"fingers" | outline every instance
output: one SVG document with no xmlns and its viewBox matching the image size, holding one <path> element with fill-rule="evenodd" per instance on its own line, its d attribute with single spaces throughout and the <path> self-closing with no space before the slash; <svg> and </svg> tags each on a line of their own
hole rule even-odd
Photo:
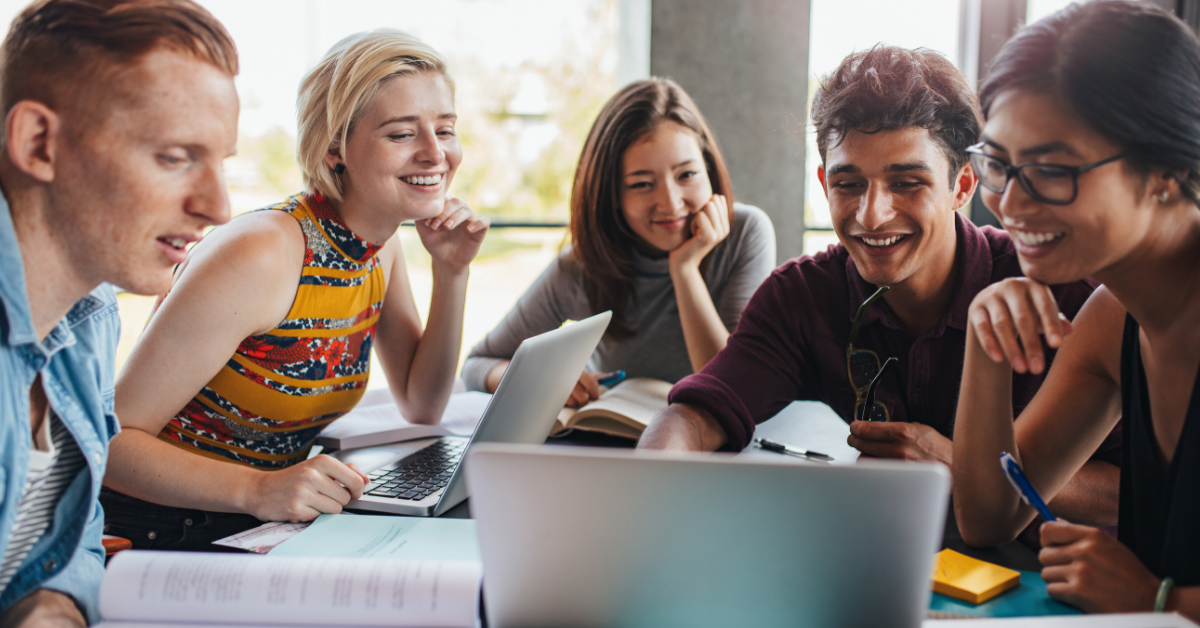
<svg viewBox="0 0 1200 628">
<path fill-rule="evenodd" d="M 713 219 L 709 211 L 711 204 L 694 214 L 691 223 L 691 228 L 692 236 L 702 242 L 709 242 L 714 238 L 716 230 L 713 224 Z"/>
<path fill-rule="evenodd" d="M 438 216 L 424 220 L 425 224 L 432 229 L 436 230 L 442 228 L 449 230 L 453 229 L 455 225 L 470 221 L 474 219 L 474 213 L 466 203 L 459 199 L 454 197 L 447 197 L 443 210 Z"/>
<path fill-rule="evenodd" d="M 1060 312 L 1053 294 L 1047 286 L 1039 283 L 1033 283 L 1029 290 L 1029 298 L 1038 317 L 1041 329 L 1045 335 L 1047 343 L 1054 348 L 1060 347 L 1064 338 L 1068 333 L 1070 323 Z"/>
<path fill-rule="evenodd" d="M 1044 547 L 1049 547 L 1069 545 L 1077 542 L 1093 534 L 1105 534 L 1096 528 L 1059 520 L 1045 523 L 1041 527 L 1040 532 L 1041 540 Z"/>
<path fill-rule="evenodd" d="M 998 363 L 1007 360 L 1016 372 L 1041 374 L 1045 369 L 1046 359 L 1040 336 L 1044 334 L 1050 347 L 1058 348 L 1071 329 L 1070 324 L 1059 311 L 1053 294 L 1047 286 L 1026 278 L 1011 278 L 998 283 L 980 292 L 972 303 L 969 318 L 978 340 L 990 359 Z"/>
<path fill-rule="evenodd" d="M 477 217 L 467 223 L 466 229 L 468 233 L 477 234 L 481 234 L 487 231 L 490 226 L 490 218 L 484 217 Z"/>
<path fill-rule="evenodd" d="M 905 438 L 906 425 L 902 423 L 891 423 L 864 421 L 853 421 L 850 425 L 851 435 L 863 440 L 890 442 L 894 442 Z"/>
<path fill-rule="evenodd" d="M 568 407 L 579 407 L 585 404 L 590 400 L 590 396 L 587 391 L 581 383 L 577 382 L 574 387 L 565 405 Z"/>
<path fill-rule="evenodd" d="M 586 390 L 591 400 L 599 397 L 601 393 L 600 386 L 594 374 L 586 371 L 582 372 L 578 382 Z"/>
<path fill-rule="evenodd" d="M 1018 334 L 1022 350 L 1021 358 L 1030 372 L 1037 374 L 1044 370 L 1045 361 L 1041 338 L 1039 317 L 1032 304 L 1027 291 L 1023 293 L 1009 293 L 1009 299 L 1010 311 L 1012 312 L 1014 325 Z"/>
<path fill-rule="evenodd" d="M 336 500 L 342 505 L 348 502 L 351 497 L 358 499 L 367 483 L 365 477 L 356 469 L 352 469 L 345 464 L 327 455 L 322 454 L 305 463 L 316 467 L 325 477 L 328 481 L 316 482 L 314 487 L 322 494 Z"/>
<path fill-rule="evenodd" d="M 359 467 L 354 463 L 347 463 L 347 467 L 353 470 L 359 474 L 362 478 L 365 484 L 369 484 L 370 480 L 368 476 L 362 473 Z"/>
<path fill-rule="evenodd" d="M 1005 359 L 1010 363 L 1015 371 L 1022 373 L 1027 372 L 1027 367 L 1011 313 L 1004 300 L 992 300 L 987 303 L 985 307 L 990 320 L 993 334 Z"/>
<path fill-rule="evenodd" d="M 866 440 L 850 435 L 847 439 L 847 443 L 859 451 L 862 455 L 879 458 L 898 459 L 907 459 L 907 446 L 905 443 L 897 442 Z"/>
<path fill-rule="evenodd" d="M 728 234 L 730 230 L 730 219 L 727 199 L 722 195 L 714 194 L 713 198 L 709 205 L 713 207 L 713 217 L 715 221 L 715 226 L 719 235 L 719 239 L 724 239 Z"/>
<path fill-rule="evenodd" d="M 465 222 L 471 222 L 474 218 L 474 214 L 472 210 L 464 204 L 459 204 L 451 211 L 445 211 L 440 215 L 432 220 L 429 226 L 436 230 L 437 229 L 448 231 L 452 230 L 457 226 Z M 447 210 L 452 206 L 447 202 Z"/>
<path fill-rule="evenodd" d="M 985 304 L 972 306 L 970 318 L 970 323 L 974 330 L 976 337 L 987 356 L 994 362 L 1001 363 L 1005 360 L 1004 353 L 997 339 L 996 333 Z"/>
</svg>

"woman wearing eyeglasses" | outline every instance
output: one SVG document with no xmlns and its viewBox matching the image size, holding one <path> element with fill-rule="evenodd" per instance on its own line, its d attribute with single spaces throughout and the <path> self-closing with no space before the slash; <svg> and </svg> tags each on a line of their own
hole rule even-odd
<svg viewBox="0 0 1200 628">
<path fill-rule="evenodd" d="M 723 348 L 748 300 L 775 266 L 774 232 L 768 216 L 758 208 L 734 203 L 729 176 L 713 134 L 692 99 L 671 79 L 653 78 L 630 84 L 611 98 L 592 125 L 577 166 L 571 199 L 570 246 L 540 276 L 501 323 L 472 350 L 461 372 L 469 389 L 493 391 L 522 340 L 605 310 L 613 310 L 613 320 L 590 365 L 600 371 L 625 370 L 630 377 L 647 377 L 674 382 L 702 368 Z M 567 404 L 578 405 L 600 395 L 596 373 L 583 372 Z"/>
<path fill-rule="evenodd" d="M 1200 401 L 1195 399 L 1200 361 L 1200 176 L 1200 46 L 1184 23 L 1143 3 L 1100 2 L 1070 7 L 1021 31 L 1002 51 L 980 93 L 987 124 L 972 157 L 987 204 L 1013 236 L 1025 278 L 1007 280 L 982 291 L 972 302 L 964 374 L 954 440 L 954 504 L 963 538 L 973 545 L 993 545 L 1010 539 L 1036 515 L 1009 484 L 999 464 L 1001 452 L 1012 453 L 1043 498 L 1053 498 L 1119 421 L 1123 435 L 1118 536 L 1060 520 L 1041 528 L 1043 575 L 1051 596 L 1091 612 L 1173 610 L 1200 619 Z M 1014 424 L 1009 393 L 1013 374 L 1044 371 L 1044 344 L 1059 350 L 1042 388 Z M 1047 286 L 1090 276 L 1103 284 L 1070 324 L 1062 317 Z"/>
</svg>

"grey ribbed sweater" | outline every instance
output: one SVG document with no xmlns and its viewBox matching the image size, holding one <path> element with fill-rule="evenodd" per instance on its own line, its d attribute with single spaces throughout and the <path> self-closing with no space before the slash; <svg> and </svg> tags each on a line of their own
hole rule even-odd
<svg viewBox="0 0 1200 628">
<path fill-rule="evenodd" d="M 625 370 L 629 377 L 651 377 L 673 383 L 692 373 L 681 325 L 667 257 L 653 259 L 635 253 L 635 300 L 626 310 L 626 318 L 636 335 L 618 341 L 606 338 L 601 341 L 588 366 L 593 371 Z M 484 390 L 486 375 L 497 362 L 510 359 L 523 339 L 558 328 L 566 320 L 580 320 L 595 314 L 588 303 L 577 266 L 570 258 L 569 246 L 536 280 L 497 327 L 472 349 L 462 368 L 462 377 L 469 390 Z M 772 225 L 767 215 L 757 207 L 736 203 L 730 233 L 714 250 L 708 265 L 705 280 L 721 320 L 731 333 L 736 326 L 742 310 L 760 284 L 775 267 L 775 239 Z"/>
</svg>

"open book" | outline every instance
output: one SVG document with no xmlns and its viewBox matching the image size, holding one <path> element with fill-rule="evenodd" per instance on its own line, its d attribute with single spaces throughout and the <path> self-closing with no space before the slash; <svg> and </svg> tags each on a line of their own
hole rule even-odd
<svg viewBox="0 0 1200 628">
<path fill-rule="evenodd" d="M 477 625 L 479 592 L 482 575 L 481 563 L 468 561 L 415 561 L 376 559 L 276 557 L 253 555 L 129 550 L 114 556 L 107 569 L 100 590 L 100 612 L 106 628 L 144 628 L 148 626 L 332 626 L 458 627 L 471 628 Z"/>
<path fill-rule="evenodd" d="M 632 378 L 619 383 L 612 388 L 602 393 L 600 397 L 579 408 L 563 408 L 550 434 L 572 428 L 637 440 L 656 414 L 667 407 L 668 394 L 673 385 L 668 382 L 650 378 Z"/>
<path fill-rule="evenodd" d="M 380 445 L 415 439 L 449 435 L 470 436 L 484 412 L 492 396 L 482 392 L 466 392 L 452 394 L 439 425 L 425 425 L 410 423 L 403 416 L 387 390 L 369 392 L 355 408 L 326 427 L 317 438 L 316 444 L 332 449 L 348 449 Z"/>
</svg>

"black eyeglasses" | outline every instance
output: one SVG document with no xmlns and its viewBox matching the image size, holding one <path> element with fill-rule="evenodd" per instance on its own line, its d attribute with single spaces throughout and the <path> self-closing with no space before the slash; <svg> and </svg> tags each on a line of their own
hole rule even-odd
<svg viewBox="0 0 1200 628">
<path fill-rule="evenodd" d="M 1003 194 L 1012 178 L 1016 177 L 1027 194 L 1036 201 L 1054 205 L 1068 205 L 1076 199 L 1078 192 L 1078 177 L 1082 174 L 1126 157 L 1128 153 L 1121 153 L 1107 159 L 1083 166 L 1069 166 L 1058 164 L 1028 163 L 1013 166 L 982 151 L 984 144 L 980 143 L 967 149 L 973 167 L 982 187 L 994 193 Z"/>
<path fill-rule="evenodd" d="M 897 361 L 893 356 L 881 364 L 879 357 L 875 352 L 867 349 L 855 349 L 854 343 L 867 307 L 890 289 L 884 285 L 864 301 L 858 309 L 852 328 L 846 350 L 848 376 L 856 398 L 854 418 L 858 420 L 887 422 L 891 418 L 884 403 L 875 401 L 875 389 L 883 374 L 891 364 Z"/>
</svg>

